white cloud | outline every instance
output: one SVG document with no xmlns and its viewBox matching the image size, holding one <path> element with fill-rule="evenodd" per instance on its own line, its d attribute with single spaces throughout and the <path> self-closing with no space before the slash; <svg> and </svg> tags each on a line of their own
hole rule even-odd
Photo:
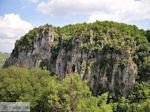
<svg viewBox="0 0 150 112">
<path fill-rule="evenodd" d="M 34 3 L 38 3 L 40 1 L 38 0 L 29 0 Z"/>
<path fill-rule="evenodd" d="M 89 21 L 95 21 L 96 19 L 101 20 L 111 20 L 116 21 L 123 22 L 141 19 L 150 19 L 150 0 L 73 0 L 47 0 L 47 2 L 42 2 L 38 4 L 38 10 L 45 14 L 61 17 L 62 16 L 75 16 L 82 15 L 87 17 Z"/>
<path fill-rule="evenodd" d="M 0 36 L 2 36 L 8 38 L 17 38 L 22 35 L 23 35 L 29 31 L 30 28 L 31 30 L 32 26 L 29 22 L 27 22 L 21 19 L 19 15 L 11 13 L 12 14 L 5 14 L 4 16 L 0 16 Z"/>
<path fill-rule="evenodd" d="M 11 13 L 12 14 L 5 14 L 4 16 L 0 16 L 0 47 L 3 47 L 5 44 L 5 46 L 7 45 L 11 46 L 9 45 L 13 46 L 16 40 L 20 38 L 23 35 L 29 31 L 32 27 L 32 25 L 28 22 L 25 21 L 21 19 L 19 15 Z"/>
</svg>

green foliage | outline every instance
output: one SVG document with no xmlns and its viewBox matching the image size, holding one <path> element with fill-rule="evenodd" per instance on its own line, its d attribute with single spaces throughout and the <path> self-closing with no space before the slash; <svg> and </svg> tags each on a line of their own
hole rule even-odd
<svg viewBox="0 0 150 112">
<path fill-rule="evenodd" d="M 51 82 L 50 86 L 52 86 L 52 90 L 49 95 L 48 100 L 48 101 L 50 105 L 50 110 L 53 111 L 57 110 L 59 112 L 112 112 L 112 108 L 111 105 L 106 104 L 107 94 L 105 94 L 101 96 L 99 96 L 99 98 L 92 96 L 88 86 L 86 82 L 81 80 L 77 74 L 73 74 L 70 76 L 66 77 L 63 81 L 58 84 L 54 82 Z M 55 87 L 55 89 L 53 85 L 57 86 Z"/>
<path fill-rule="evenodd" d="M 113 112 L 111 111 L 118 112 L 149 112 L 150 110 L 150 84 L 148 83 L 143 82 L 135 84 L 131 93 L 129 97 L 125 98 L 123 97 L 116 102 L 107 104 L 108 97 L 108 93 L 105 93 L 100 96 L 93 96 L 88 86 L 86 81 L 82 81 L 79 76 L 78 74 L 72 74 L 61 81 L 56 78 L 57 77 L 52 76 L 53 74 L 46 70 L 37 69 L 33 69 L 29 70 L 22 68 L 11 67 L 7 69 L 0 69 L 0 102 L 15 102 L 19 101 L 26 102 L 30 102 L 31 106 L 31 111 L 34 112 L 40 112 L 38 111 L 47 112 L 56 112 L 54 111 L 61 112 Z"/>
<path fill-rule="evenodd" d="M 150 42 L 149 44 L 147 38 L 143 37 L 145 36 L 139 36 L 139 34 L 136 38 L 137 44 L 138 45 L 137 48 L 136 52 L 134 54 L 133 58 L 138 67 L 138 77 L 139 75 L 138 80 L 141 81 L 145 81 L 150 80 L 150 75 L 149 73 L 150 69 L 149 71 L 150 67 L 149 69 L 150 60 L 149 62 L 150 50 Z"/>
<path fill-rule="evenodd" d="M 132 92 L 128 98 L 126 98 L 122 97 L 118 102 L 114 103 L 114 108 L 113 108 L 115 112 L 149 112 L 150 110 L 150 84 L 148 83 L 143 82 L 135 84 L 135 86 L 133 88 Z"/>
<path fill-rule="evenodd" d="M 33 69 L 29 70 L 22 68 L 11 67 L 7 69 L 0 69 L 0 101 L 3 102 L 15 102 L 19 101 L 26 102 L 30 102 L 31 106 L 31 111 L 34 112 L 87 112 L 112 112 L 112 104 L 107 104 L 107 101 L 108 93 L 106 93 L 101 96 L 96 97 L 92 96 L 91 92 L 88 86 L 86 81 L 82 81 L 79 76 L 79 75 L 75 74 L 71 74 L 73 75 L 67 77 L 62 81 L 57 80 L 57 78 L 50 75 L 52 74 L 48 71 L 39 69 Z"/>
<path fill-rule="evenodd" d="M 150 56 L 146 57 L 145 57 L 141 63 L 140 61 L 139 68 L 139 72 L 140 80 L 149 81 L 150 81 Z"/>
<path fill-rule="evenodd" d="M 146 33 L 147 38 L 150 43 L 150 30 L 147 30 Z"/>
<path fill-rule="evenodd" d="M 120 101 L 119 101 L 116 103 L 114 103 L 114 112 L 149 112 L 150 110 L 150 99 L 148 99 L 141 101 L 137 103 L 138 102 L 134 103 L 136 102 L 132 103 L 128 100 L 124 98 L 121 98 Z"/>
<path fill-rule="evenodd" d="M 49 81 L 54 80 L 52 79 L 54 78 L 50 77 L 50 73 L 47 71 L 43 71 L 39 69 L 33 69 L 29 71 L 29 70 L 21 68 L 12 67 L 7 69 L 1 70 L 0 71 L 0 101 L 3 102 L 14 102 L 18 101 L 29 102 L 31 103 L 31 110 L 33 111 L 37 111 L 40 109 L 39 106 L 45 107 L 44 106 L 42 101 L 44 100 L 43 94 L 47 91 Z"/>
<path fill-rule="evenodd" d="M 134 85 L 131 95 L 130 94 L 129 99 L 133 102 L 141 102 L 139 101 L 144 100 L 150 98 L 150 84 L 145 82 L 140 82 L 142 83 L 138 83 Z"/>
<path fill-rule="evenodd" d="M 0 68 L 1 68 L 6 60 L 9 56 L 9 53 L 4 53 L 0 52 Z"/>
</svg>

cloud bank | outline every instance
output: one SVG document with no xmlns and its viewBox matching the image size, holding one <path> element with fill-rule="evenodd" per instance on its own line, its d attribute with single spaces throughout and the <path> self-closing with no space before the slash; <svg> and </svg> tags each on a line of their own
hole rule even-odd
<svg viewBox="0 0 150 112">
<path fill-rule="evenodd" d="M 83 15 L 87 17 L 88 21 L 103 20 L 111 20 L 121 22 L 126 22 L 134 20 L 145 19 L 150 19 L 150 0 L 73 0 L 48 0 L 45 2 L 40 2 L 37 7 L 39 11 L 43 13 L 48 15 L 61 17 L 63 16 L 67 17 L 68 16 L 74 16 Z"/>
</svg>

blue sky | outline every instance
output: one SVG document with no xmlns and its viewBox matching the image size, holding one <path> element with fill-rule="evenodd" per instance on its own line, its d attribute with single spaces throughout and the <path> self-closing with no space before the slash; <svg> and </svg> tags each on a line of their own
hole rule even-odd
<svg viewBox="0 0 150 112">
<path fill-rule="evenodd" d="M 73 0 L 19 0 L 0 0 L 0 51 L 5 52 L 11 52 L 14 47 L 15 41 L 34 27 L 41 25 L 46 23 L 58 26 L 62 26 L 68 24 L 72 24 L 82 22 L 93 22 L 96 20 L 110 20 L 119 22 L 123 22 L 129 24 L 133 24 L 139 27 L 140 28 L 146 29 L 150 29 L 150 0 Z"/>
</svg>

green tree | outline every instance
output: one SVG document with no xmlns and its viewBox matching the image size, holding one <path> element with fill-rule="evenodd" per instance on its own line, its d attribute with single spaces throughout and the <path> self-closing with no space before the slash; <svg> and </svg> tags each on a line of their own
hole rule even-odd
<svg viewBox="0 0 150 112">
<path fill-rule="evenodd" d="M 104 94 L 101 96 L 96 97 L 92 96 L 91 92 L 88 86 L 86 81 L 82 81 L 79 76 L 79 75 L 75 74 L 71 74 L 71 75 L 66 77 L 64 80 L 60 81 L 54 76 L 51 76 L 51 74 L 48 70 L 34 69 L 28 70 L 28 69 L 13 67 L 11 67 L 7 69 L 0 69 L 0 101 L 3 102 L 30 102 L 31 106 L 31 111 L 34 112 L 86 112 L 112 112 L 112 108 L 111 104 L 107 104 L 106 102 L 107 102 L 108 93 Z"/>
<path fill-rule="evenodd" d="M 97 97 L 92 96 L 91 92 L 88 86 L 86 81 L 82 81 L 79 76 L 80 75 L 75 74 L 71 74 L 73 75 L 66 77 L 63 81 L 58 84 L 55 82 L 50 82 L 49 86 L 50 86 L 51 89 L 50 94 L 48 98 L 50 106 L 50 110 L 52 111 L 63 112 L 112 112 L 112 107 L 106 103 L 107 101 L 108 94 L 105 94 L 101 96 Z"/>
<path fill-rule="evenodd" d="M 0 70 L 0 101 L 3 102 L 15 102 L 19 101 L 26 102 L 30 102 L 31 106 L 31 111 L 38 111 L 43 109 L 44 107 L 43 102 L 42 102 L 44 99 L 43 95 L 46 93 L 49 81 L 53 80 L 53 79 L 50 75 L 49 71 L 37 69 L 28 70 L 23 68 L 9 67 L 11 68 Z"/>
</svg>

